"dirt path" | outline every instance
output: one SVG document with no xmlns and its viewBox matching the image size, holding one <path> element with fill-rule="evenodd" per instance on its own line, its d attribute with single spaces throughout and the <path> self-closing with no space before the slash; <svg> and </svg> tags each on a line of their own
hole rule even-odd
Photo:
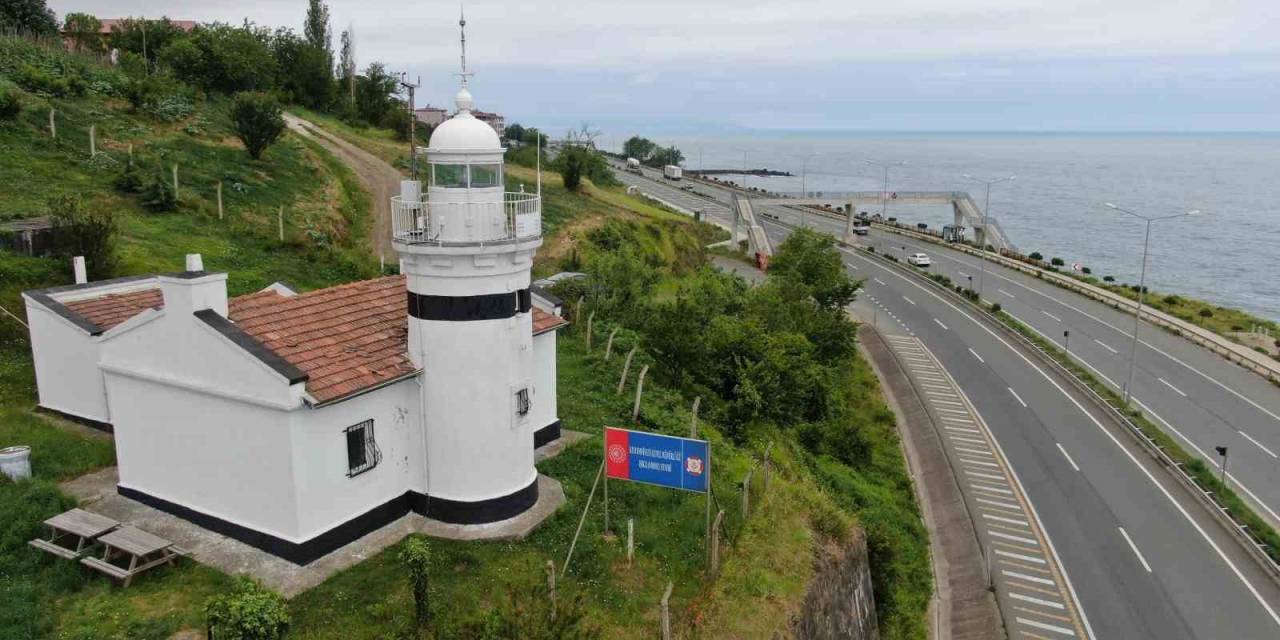
<svg viewBox="0 0 1280 640">
<path fill-rule="evenodd" d="M 392 245 L 390 198 L 399 193 L 402 174 L 384 161 L 340 138 L 323 130 L 309 121 L 285 112 L 284 117 L 288 126 L 291 130 L 320 144 L 331 152 L 357 175 L 372 198 L 372 210 L 374 221 L 370 242 L 373 253 L 393 262 L 396 258 Z"/>
</svg>

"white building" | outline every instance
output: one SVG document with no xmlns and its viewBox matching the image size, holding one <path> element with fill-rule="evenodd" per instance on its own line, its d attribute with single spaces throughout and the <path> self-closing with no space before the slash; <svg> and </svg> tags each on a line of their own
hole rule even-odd
<svg viewBox="0 0 1280 640">
<path fill-rule="evenodd" d="M 438 126 L 448 118 L 448 113 L 446 109 L 427 105 L 425 107 L 414 109 L 414 117 L 420 122 L 432 127 Z"/>
<path fill-rule="evenodd" d="M 226 274 L 204 271 L 200 256 L 189 256 L 185 272 L 85 283 L 25 293 L 41 407 L 115 431 L 120 493 L 298 563 L 306 563 L 411 511 L 448 523 L 475 524 L 505 520 L 530 508 L 539 499 L 534 447 L 560 437 L 556 406 L 556 329 L 566 324 L 553 297 L 530 290 L 531 259 L 541 243 L 540 197 L 503 191 L 503 149 L 493 129 L 473 117 L 464 78 L 456 115 L 436 128 L 427 147 L 430 179 L 425 196 L 410 182 L 394 203 L 394 241 L 405 273 L 298 294 L 281 284 L 228 300 Z"/>
</svg>

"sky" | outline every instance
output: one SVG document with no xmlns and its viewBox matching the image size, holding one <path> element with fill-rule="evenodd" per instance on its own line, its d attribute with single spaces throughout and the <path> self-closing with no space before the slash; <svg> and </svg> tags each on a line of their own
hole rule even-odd
<svg viewBox="0 0 1280 640">
<path fill-rule="evenodd" d="M 787 0 L 748 7 L 740 0 L 601 0 L 573 3 L 562 0 L 467 0 L 468 65 L 476 74 L 470 83 L 478 108 L 504 113 L 508 120 L 554 129 L 588 123 L 608 133 L 674 134 L 749 131 L 1280 131 L 1280 6 L 1273 0 L 900 0 L 884 3 L 837 0 Z M 457 87 L 459 4 L 439 1 L 335 0 L 329 2 L 336 50 L 341 30 L 354 31 L 359 65 L 377 60 L 422 82 L 418 102 L 450 106 Z M 138 16 L 289 26 L 301 30 L 306 0 L 65 0 L 50 0 L 58 15 L 81 10 L 103 17 Z"/>
</svg>

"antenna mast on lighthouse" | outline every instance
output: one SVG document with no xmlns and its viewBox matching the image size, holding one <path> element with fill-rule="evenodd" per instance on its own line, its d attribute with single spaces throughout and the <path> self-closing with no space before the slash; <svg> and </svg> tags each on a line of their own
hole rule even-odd
<svg viewBox="0 0 1280 640">
<path fill-rule="evenodd" d="M 462 88 L 467 88 L 468 77 L 472 76 L 475 74 L 467 71 L 466 58 L 466 51 L 465 46 L 466 44 L 465 31 L 466 22 L 462 4 L 460 4 L 460 18 L 459 23 L 460 29 L 461 53 L 460 57 L 461 65 L 461 73 L 457 74 L 460 76 Z"/>
</svg>

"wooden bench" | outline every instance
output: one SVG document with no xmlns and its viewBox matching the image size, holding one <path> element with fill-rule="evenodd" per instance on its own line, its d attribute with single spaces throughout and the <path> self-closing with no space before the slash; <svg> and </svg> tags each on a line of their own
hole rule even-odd
<svg viewBox="0 0 1280 640">
<path fill-rule="evenodd" d="M 48 539 L 32 539 L 28 544 L 33 547 L 67 559 L 76 559 L 91 551 L 98 537 L 119 527 L 120 523 L 110 518 L 76 508 L 50 518 L 43 522 L 51 531 Z M 60 544 L 65 540 L 69 544 Z"/>
<path fill-rule="evenodd" d="M 131 526 L 125 525 L 102 536 L 97 540 L 105 547 L 102 558 L 88 557 L 81 559 L 82 564 L 122 581 L 122 587 L 128 587 L 134 577 L 147 570 L 161 564 L 174 564 L 178 556 L 173 547 L 174 543 Z M 127 567 L 113 563 L 113 559 L 127 560 Z"/>
</svg>

